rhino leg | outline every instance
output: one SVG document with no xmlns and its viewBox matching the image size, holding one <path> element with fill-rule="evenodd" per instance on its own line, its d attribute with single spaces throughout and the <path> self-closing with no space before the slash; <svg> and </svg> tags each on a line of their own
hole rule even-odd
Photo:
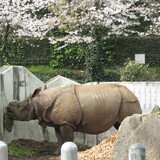
<svg viewBox="0 0 160 160">
<path fill-rule="evenodd" d="M 74 138 L 74 130 L 71 126 L 67 125 L 64 125 L 60 126 L 61 127 L 55 129 L 56 134 L 58 141 L 58 147 L 54 153 L 54 155 L 60 155 L 60 152 L 62 144 L 68 141 L 71 141 L 72 142 Z"/>
<path fill-rule="evenodd" d="M 54 155 L 60 155 L 60 150 L 63 143 L 64 143 L 61 135 L 60 128 L 55 128 L 55 131 L 58 142 L 58 146 L 54 153 Z"/>
</svg>

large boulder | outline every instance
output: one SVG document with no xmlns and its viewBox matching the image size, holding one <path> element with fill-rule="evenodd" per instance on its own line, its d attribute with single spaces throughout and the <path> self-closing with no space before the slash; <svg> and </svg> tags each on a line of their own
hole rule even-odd
<svg viewBox="0 0 160 160">
<path fill-rule="evenodd" d="M 160 127 L 160 115 L 159 115 L 155 113 L 154 114 L 142 115 L 134 115 L 126 118 L 122 123 L 120 127 L 118 132 L 117 139 L 114 146 L 112 160 L 127 160 L 128 158 L 128 151 L 130 146 L 135 143 L 140 143 L 144 145 L 146 150 L 146 159 L 149 160 L 158 160 L 156 159 L 160 158 L 160 133 L 159 135 Z"/>
</svg>

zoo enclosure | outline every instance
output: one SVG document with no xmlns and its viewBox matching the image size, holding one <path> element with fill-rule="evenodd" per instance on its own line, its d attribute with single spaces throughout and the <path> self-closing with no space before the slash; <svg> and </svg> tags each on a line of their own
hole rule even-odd
<svg viewBox="0 0 160 160">
<path fill-rule="evenodd" d="M 23 122 L 15 121 L 13 128 L 11 132 L 9 132 L 4 128 L 3 123 L 3 113 L 5 112 L 5 108 L 10 101 L 16 100 L 22 100 L 37 87 L 48 88 L 60 85 L 68 84 L 73 83 L 77 84 L 77 82 L 71 80 L 61 76 L 58 76 L 45 83 L 40 80 L 34 75 L 25 68 L 21 66 L 4 66 L 0 68 L 0 89 L 1 93 L 0 100 L 0 139 L 8 143 L 14 139 L 23 138 L 29 139 L 40 140 L 56 141 L 54 130 L 48 126 L 46 130 L 39 126 L 37 121 Z M 160 101 L 158 101 L 160 96 L 160 82 L 116 82 L 116 83 L 124 85 L 128 88 L 135 93 L 139 100 L 144 114 L 149 113 L 155 105 L 160 105 Z M 113 132 L 114 128 L 110 128 L 112 129 L 97 136 L 80 133 L 75 133 L 75 141 L 80 143 L 84 143 L 88 145 L 95 145 L 99 141 L 103 140 L 107 135 Z M 89 84 L 97 84 L 93 82 Z"/>
</svg>

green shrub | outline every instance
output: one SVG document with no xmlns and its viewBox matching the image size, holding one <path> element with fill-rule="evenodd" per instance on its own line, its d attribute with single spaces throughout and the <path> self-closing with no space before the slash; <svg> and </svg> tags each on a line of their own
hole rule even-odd
<svg viewBox="0 0 160 160">
<path fill-rule="evenodd" d="M 120 71 L 121 78 L 119 79 L 122 81 L 155 81 L 156 79 L 156 74 L 152 72 L 149 70 L 148 65 L 140 63 L 136 61 L 127 61 L 125 64 L 124 68 L 121 68 Z"/>
</svg>

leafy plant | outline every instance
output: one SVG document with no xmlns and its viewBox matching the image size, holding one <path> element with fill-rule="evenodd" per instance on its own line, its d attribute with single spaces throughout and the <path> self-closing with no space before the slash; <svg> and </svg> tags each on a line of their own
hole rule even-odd
<svg viewBox="0 0 160 160">
<path fill-rule="evenodd" d="M 121 68 L 120 71 L 121 78 L 119 79 L 122 81 L 154 81 L 156 79 L 156 75 L 155 75 L 150 71 L 148 67 L 149 67 L 148 65 L 140 63 L 136 61 L 133 61 L 129 60 L 123 65 L 125 65 L 124 68 Z"/>
<path fill-rule="evenodd" d="M 58 42 L 50 47 L 52 47 L 52 60 L 50 61 L 50 65 L 53 67 L 57 68 L 68 67 L 68 66 L 71 67 L 82 69 L 84 68 L 84 65 L 81 64 L 84 64 L 84 58 L 85 52 L 84 47 L 85 49 L 85 45 L 84 43 L 80 43 L 68 44 L 69 45 L 63 48 L 62 46 L 64 45 L 63 42 Z"/>
<path fill-rule="evenodd" d="M 13 120 L 10 116 L 10 112 L 9 114 L 8 112 L 4 114 L 3 117 L 3 125 L 5 129 L 7 129 L 8 132 L 11 132 L 13 127 Z"/>
</svg>

